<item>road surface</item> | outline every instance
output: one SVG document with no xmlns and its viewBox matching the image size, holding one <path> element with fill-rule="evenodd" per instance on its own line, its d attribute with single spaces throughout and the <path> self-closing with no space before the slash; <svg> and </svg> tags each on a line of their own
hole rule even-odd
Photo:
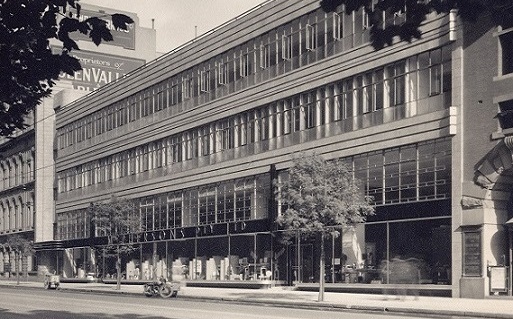
<svg viewBox="0 0 513 319">
<path fill-rule="evenodd" d="M 0 319 L 75 319 L 98 318 L 114 318 L 118 319 L 143 318 L 154 319 L 165 318 L 188 319 L 214 319 L 218 318 L 229 319 L 233 318 L 242 319 L 304 319 L 309 318 L 338 319 L 342 318 L 361 319 L 387 319 L 398 318 L 405 319 L 410 318 L 423 319 L 418 316 L 408 316 L 393 314 L 346 312 L 335 311 L 283 308 L 271 306 L 240 304 L 225 302 L 211 302 L 196 300 L 175 298 L 165 299 L 158 297 L 146 298 L 141 292 L 141 296 L 86 293 L 68 291 L 9 288 L 0 288 Z"/>
</svg>

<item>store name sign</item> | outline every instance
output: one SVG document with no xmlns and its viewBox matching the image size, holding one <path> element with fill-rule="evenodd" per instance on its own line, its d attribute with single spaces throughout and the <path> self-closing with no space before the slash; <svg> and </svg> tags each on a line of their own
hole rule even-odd
<svg viewBox="0 0 513 319">
<path fill-rule="evenodd" d="M 71 75 L 63 73 L 60 76 L 61 80 L 70 80 L 75 90 L 92 91 L 108 83 L 116 80 L 133 70 L 145 64 L 144 60 L 122 57 L 85 51 L 73 51 L 69 54 L 78 59 L 83 69 Z M 61 49 L 54 48 L 54 52 L 57 53 Z"/>
<path fill-rule="evenodd" d="M 127 235 L 121 240 L 125 242 L 149 242 L 162 240 L 177 239 L 192 238 L 199 237 L 220 236 L 245 232 L 248 226 L 255 225 L 255 223 L 242 221 L 231 221 L 227 223 L 211 224 L 197 226 L 158 230 L 135 234 L 132 236 Z M 255 227 L 249 231 L 253 232 L 255 231 Z"/>
</svg>

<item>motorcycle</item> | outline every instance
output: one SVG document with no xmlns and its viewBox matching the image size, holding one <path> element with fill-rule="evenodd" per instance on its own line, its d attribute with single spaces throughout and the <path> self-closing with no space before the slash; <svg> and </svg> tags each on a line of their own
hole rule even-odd
<svg viewBox="0 0 513 319">
<path fill-rule="evenodd" d="M 179 286 L 174 284 L 169 283 L 165 278 L 162 277 L 155 281 L 149 282 L 144 284 L 144 293 L 146 297 L 160 296 L 163 298 L 176 297 L 178 293 Z"/>
</svg>

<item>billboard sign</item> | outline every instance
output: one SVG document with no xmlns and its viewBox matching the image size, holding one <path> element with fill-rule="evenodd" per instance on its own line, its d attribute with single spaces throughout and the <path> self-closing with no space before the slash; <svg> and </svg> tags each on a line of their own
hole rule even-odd
<svg viewBox="0 0 513 319">
<path fill-rule="evenodd" d="M 63 73 L 60 75 L 60 79 L 71 81 L 73 88 L 77 90 L 92 91 L 123 76 L 133 70 L 145 64 L 145 60 L 111 55 L 80 50 L 81 51 L 73 51 L 69 54 L 78 59 L 82 67 L 82 71 L 77 71 L 73 76 Z M 53 48 L 54 52 L 56 53 L 62 49 L 59 48 Z"/>
<path fill-rule="evenodd" d="M 107 27 L 110 31 L 113 37 L 113 41 L 103 42 L 112 45 L 119 46 L 128 49 L 135 50 L 135 27 L 134 23 L 128 25 L 127 30 L 116 29 L 113 24 L 112 19 L 110 14 L 102 11 L 94 11 L 85 9 L 81 9 L 80 14 L 79 20 L 83 21 L 91 17 L 98 17 L 107 22 Z M 70 34 L 70 37 L 74 40 L 92 41 L 91 40 L 88 35 L 85 35 L 77 31 Z M 135 21 L 134 17 L 130 17 Z M 127 16 L 129 14 L 123 13 Z"/>
</svg>

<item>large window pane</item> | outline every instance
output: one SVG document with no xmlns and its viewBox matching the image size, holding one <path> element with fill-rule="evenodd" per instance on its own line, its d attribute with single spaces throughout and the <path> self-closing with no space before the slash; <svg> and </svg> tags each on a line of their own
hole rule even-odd
<svg viewBox="0 0 513 319">
<path fill-rule="evenodd" d="M 402 147 L 400 153 L 401 158 L 400 169 L 400 195 L 401 201 L 410 201 L 416 199 L 417 181 L 417 152 L 414 146 Z"/>
<path fill-rule="evenodd" d="M 434 173 L 434 153 L 435 155 L 434 143 L 427 143 L 418 145 L 419 158 L 418 163 L 419 169 L 418 173 L 419 177 L 419 199 L 423 200 L 426 199 L 433 198 L 435 193 L 434 188 L 434 182 L 435 178 Z"/>
<path fill-rule="evenodd" d="M 450 197 L 451 187 L 451 175 L 451 140 L 447 139 L 448 140 L 440 140 L 435 143 L 435 148 L 437 152 L 435 155 L 435 185 L 436 189 L 435 193 L 437 198 L 446 198 Z"/>
<path fill-rule="evenodd" d="M 368 159 L 369 175 L 368 180 L 368 195 L 372 197 L 374 201 L 374 204 L 378 205 L 383 204 L 383 154 L 381 152 L 377 153 L 369 154 Z"/>
<path fill-rule="evenodd" d="M 385 151 L 385 203 L 387 204 L 399 202 L 399 149 L 394 149 Z"/>
<path fill-rule="evenodd" d="M 368 162 L 367 155 L 360 155 L 354 157 L 354 179 L 363 184 L 360 186 L 365 189 L 366 194 L 370 193 L 369 192 L 368 170 Z"/>
</svg>

